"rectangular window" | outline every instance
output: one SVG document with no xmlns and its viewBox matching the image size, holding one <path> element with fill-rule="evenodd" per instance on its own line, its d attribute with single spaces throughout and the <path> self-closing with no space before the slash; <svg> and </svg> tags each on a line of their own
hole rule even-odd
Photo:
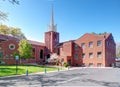
<svg viewBox="0 0 120 87">
<path fill-rule="evenodd" d="M 89 47 L 92 48 L 93 48 L 93 42 L 89 42 Z"/>
<path fill-rule="evenodd" d="M 102 41 L 100 39 L 98 42 L 97 40 L 97 45 L 98 47 L 102 46 Z"/>
<path fill-rule="evenodd" d="M 102 67 L 102 63 L 97 63 L 97 67 Z"/>
<path fill-rule="evenodd" d="M 81 46 L 84 50 L 85 47 L 85 43 L 82 43 Z"/>
<path fill-rule="evenodd" d="M 35 52 L 36 52 L 34 47 L 33 49 L 32 47 L 33 57 L 34 59 L 35 57 Z"/>
<path fill-rule="evenodd" d="M 74 46 L 75 51 L 76 50 L 78 50 L 78 45 L 76 43 Z"/>
<path fill-rule="evenodd" d="M 85 58 L 85 53 L 83 53 L 82 56 L 82 58 Z"/>
<path fill-rule="evenodd" d="M 89 66 L 87 67 L 93 67 L 93 63 L 89 63 Z"/>
<path fill-rule="evenodd" d="M 78 54 L 75 54 L 74 57 L 75 60 L 78 60 Z"/>
<path fill-rule="evenodd" d="M 3 52 L 0 52 L 0 58 L 3 58 Z"/>
<path fill-rule="evenodd" d="M 84 64 L 83 62 L 82 67 L 86 67 L 85 62 Z"/>
<path fill-rule="evenodd" d="M 93 53 L 89 53 L 89 58 L 93 58 Z"/>
<path fill-rule="evenodd" d="M 57 53 L 57 55 L 60 55 L 60 48 L 58 48 Z"/>
<path fill-rule="evenodd" d="M 98 58 L 102 58 L 102 52 L 97 52 L 97 56 Z"/>
</svg>

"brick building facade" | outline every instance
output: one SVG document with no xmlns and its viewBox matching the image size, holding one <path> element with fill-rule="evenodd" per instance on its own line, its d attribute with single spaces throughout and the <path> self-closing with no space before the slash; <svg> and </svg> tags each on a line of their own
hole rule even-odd
<svg viewBox="0 0 120 87">
<path fill-rule="evenodd" d="M 57 26 L 55 25 L 54 24 L 53 9 L 52 11 L 50 23 L 49 27 L 48 25 L 48 30 L 49 31 L 45 32 L 45 38 L 44 36 L 45 42 L 45 43 L 38 42 L 29 40 L 28 41 L 32 46 L 34 57 L 30 59 L 28 59 L 22 62 L 23 63 L 28 63 L 45 62 L 49 58 L 52 53 L 57 53 L 60 60 L 61 60 L 67 63 L 72 66 L 78 66 L 95 67 L 106 67 L 110 66 L 115 62 L 116 54 L 116 45 L 113 38 L 112 34 L 110 33 L 100 35 L 87 33 L 75 40 L 72 40 L 60 43 L 59 40 L 59 34 L 57 31 Z M 17 38 L 9 36 L 4 35 L 0 35 L 0 60 L 4 61 L 7 64 L 11 64 L 15 63 L 15 59 L 13 58 L 13 54 L 18 48 L 18 42 L 21 41 Z"/>
</svg>

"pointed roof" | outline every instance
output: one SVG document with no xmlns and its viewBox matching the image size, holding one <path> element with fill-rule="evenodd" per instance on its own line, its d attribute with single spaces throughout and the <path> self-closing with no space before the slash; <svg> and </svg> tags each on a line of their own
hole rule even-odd
<svg viewBox="0 0 120 87">
<path fill-rule="evenodd" d="M 54 15 L 53 6 L 52 4 L 52 8 L 51 15 L 50 26 L 54 26 Z"/>
<path fill-rule="evenodd" d="M 51 14 L 50 21 L 50 25 L 48 27 L 48 31 L 55 31 L 56 33 L 56 25 L 54 25 L 54 15 L 53 4 L 52 6 Z"/>
</svg>

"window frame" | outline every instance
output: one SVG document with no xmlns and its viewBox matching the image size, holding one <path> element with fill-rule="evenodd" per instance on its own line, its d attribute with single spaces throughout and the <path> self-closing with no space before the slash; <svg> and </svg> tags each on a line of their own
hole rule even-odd
<svg viewBox="0 0 120 87">
<path fill-rule="evenodd" d="M 85 47 L 85 43 L 81 43 L 82 50 L 83 49 L 85 49 L 86 45 Z"/>
<path fill-rule="evenodd" d="M 88 67 L 94 67 L 94 64 L 93 63 L 89 63 Z"/>
<path fill-rule="evenodd" d="M 97 52 L 97 58 L 102 58 L 102 52 Z M 100 54 L 99 55 L 99 53 L 100 53 Z"/>
<path fill-rule="evenodd" d="M 89 48 L 93 48 L 93 42 L 91 40 L 89 43 Z"/>
<path fill-rule="evenodd" d="M 102 63 L 97 63 L 97 67 L 102 67 Z"/>
<path fill-rule="evenodd" d="M 89 58 L 92 59 L 93 57 L 93 52 L 90 52 L 89 54 Z M 92 53 L 92 58 L 91 56 Z"/>
<path fill-rule="evenodd" d="M 85 57 L 85 53 L 82 53 L 82 59 L 86 58 Z M 84 56 L 83 57 L 83 55 L 84 55 Z"/>
<path fill-rule="evenodd" d="M 78 60 L 79 55 L 78 54 L 74 54 L 74 59 L 77 60 Z"/>
<path fill-rule="evenodd" d="M 102 46 L 102 40 L 98 40 L 97 42 L 97 46 L 100 47 Z"/>
</svg>

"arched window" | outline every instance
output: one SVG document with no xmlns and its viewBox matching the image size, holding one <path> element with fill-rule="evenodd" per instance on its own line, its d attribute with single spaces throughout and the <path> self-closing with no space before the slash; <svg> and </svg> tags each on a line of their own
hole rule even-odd
<svg viewBox="0 0 120 87">
<path fill-rule="evenodd" d="M 41 49 L 40 52 L 40 58 L 43 59 L 43 49 Z"/>
</svg>

